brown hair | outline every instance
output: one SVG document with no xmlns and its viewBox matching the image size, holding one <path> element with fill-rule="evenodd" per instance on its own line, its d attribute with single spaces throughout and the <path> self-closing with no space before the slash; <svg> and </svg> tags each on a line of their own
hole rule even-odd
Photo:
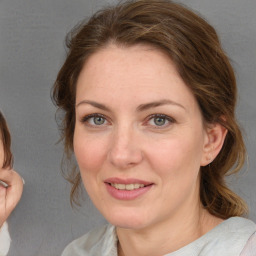
<svg viewBox="0 0 256 256">
<path fill-rule="evenodd" d="M 53 88 L 53 99 L 57 106 L 64 111 L 64 117 L 60 126 L 67 156 L 71 158 L 73 151 L 73 138 L 75 123 L 75 96 L 77 79 L 82 68 L 89 56 L 111 43 L 123 46 L 129 46 L 141 43 L 151 44 L 165 52 L 175 64 L 181 77 L 193 93 L 200 107 L 205 123 L 221 123 L 228 131 L 222 150 L 210 165 L 201 167 L 200 199 L 203 205 L 211 214 L 223 218 L 244 215 L 247 211 L 247 207 L 243 200 L 227 187 L 224 179 L 226 175 L 239 171 L 243 165 L 246 153 L 242 135 L 235 118 L 235 108 L 237 96 L 236 81 L 233 69 L 221 46 L 215 29 L 202 18 L 182 5 L 166 0 L 138 0 L 136 1 L 126 1 L 115 6 L 106 8 L 98 12 L 86 22 L 73 29 L 66 40 L 68 51 L 67 58 L 58 75 Z M 69 179 L 73 185 L 71 192 L 71 203 L 74 198 L 81 179 L 79 172 L 74 169 L 70 174 Z"/>
<path fill-rule="evenodd" d="M 3 144 L 4 153 L 4 157 L 3 166 L 0 168 L 5 168 L 12 167 L 13 161 L 13 157 L 11 151 L 11 138 L 9 130 L 5 119 L 2 113 L 0 111 L 0 136 L 1 136 L 0 140 Z"/>
</svg>

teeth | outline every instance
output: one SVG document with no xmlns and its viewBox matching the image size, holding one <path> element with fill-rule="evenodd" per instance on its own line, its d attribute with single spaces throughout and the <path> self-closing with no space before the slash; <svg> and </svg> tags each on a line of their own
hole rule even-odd
<svg viewBox="0 0 256 256">
<path fill-rule="evenodd" d="M 141 188 L 145 186 L 144 184 L 121 184 L 111 183 L 111 186 L 115 187 L 116 189 L 123 190 L 130 190 L 128 191 Z"/>
</svg>

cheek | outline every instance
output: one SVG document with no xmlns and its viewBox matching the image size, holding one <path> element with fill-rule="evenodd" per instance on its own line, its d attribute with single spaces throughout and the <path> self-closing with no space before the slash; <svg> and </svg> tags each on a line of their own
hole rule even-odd
<svg viewBox="0 0 256 256">
<path fill-rule="evenodd" d="M 160 195 L 162 195 L 163 204 L 169 209 L 169 207 L 177 208 L 191 196 L 197 198 L 198 192 L 198 185 L 200 165 L 200 161 L 202 153 L 200 142 L 195 143 L 193 138 L 185 138 L 184 136 L 179 139 L 175 139 L 159 143 L 159 146 L 151 147 L 153 149 L 150 153 L 151 165 L 158 177 L 158 182 L 160 190 Z M 170 207 L 170 202 L 172 203 Z"/>
<path fill-rule="evenodd" d="M 97 172 L 97 171 L 103 163 L 106 153 L 106 147 L 104 147 L 104 141 L 94 137 L 88 136 L 89 135 L 86 136 L 80 133 L 75 131 L 74 138 L 74 151 L 79 168 L 82 176 L 86 175 L 90 175 L 92 173 Z"/>
<path fill-rule="evenodd" d="M 151 150 L 148 154 L 149 161 L 151 161 L 151 166 L 153 166 L 155 171 L 159 173 L 159 175 L 164 176 L 173 177 L 173 179 L 177 179 L 177 177 L 181 177 L 182 179 L 186 179 L 186 177 L 193 175 L 199 171 L 200 167 L 200 163 L 202 156 L 202 143 L 201 136 L 187 136 L 176 136 L 167 140 L 159 141 L 153 145 L 150 146 Z"/>
</svg>

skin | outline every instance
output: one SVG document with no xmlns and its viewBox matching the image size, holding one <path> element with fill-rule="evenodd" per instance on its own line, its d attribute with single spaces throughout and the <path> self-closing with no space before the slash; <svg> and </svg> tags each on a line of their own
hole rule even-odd
<svg viewBox="0 0 256 256">
<path fill-rule="evenodd" d="M 12 169 L 4 169 L 2 168 L 4 159 L 4 152 L 3 143 L 1 139 L 0 142 L 0 167 L 1 165 L 0 174 L 0 180 L 4 181 L 9 186 L 6 188 L 0 184 L 0 228 L 7 219 L 18 203 L 21 197 L 23 189 L 23 183 L 22 179 L 18 173 Z"/>
<path fill-rule="evenodd" d="M 76 120 L 74 136 L 74 150 L 85 188 L 95 205 L 107 220 L 115 226 L 119 241 L 119 255 L 149 255 L 156 256 L 172 252 L 193 241 L 207 232 L 222 221 L 208 213 L 201 205 L 199 196 L 200 166 L 209 164 L 219 152 L 222 146 L 226 132 L 224 128 L 217 124 L 205 126 L 197 101 L 178 73 L 174 64 L 164 53 L 147 45 L 138 45 L 127 48 L 109 45 L 90 57 L 85 64 L 78 78 L 76 97 Z M 114 177 L 125 179 L 134 178 L 153 183 L 152 187 L 143 195 L 133 200 L 121 200 L 114 198 L 108 193 L 104 180 Z M 96 123 L 95 114 L 100 114 L 98 121 L 103 123 Z M 155 118 L 156 114 L 161 114 L 160 119 Z M 156 126 L 157 120 L 161 124 Z"/>
</svg>

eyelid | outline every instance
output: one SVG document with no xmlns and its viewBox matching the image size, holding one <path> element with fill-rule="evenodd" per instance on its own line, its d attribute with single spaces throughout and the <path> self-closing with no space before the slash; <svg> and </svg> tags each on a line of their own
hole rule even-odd
<svg viewBox="0 0 256 256">
<path fill-rule="evenodd" d="M 94 113 L 90 114 L 83 116 L 80 120 L 81 123 L 87 123 L 88 126 L 100 128 L 101 127 L 106 125 L 102 125 L 96 126 L 98 125 L 93 125 L 89 124 L 88 120 L 91 118 L 99 117 L 104 118 L 109 124 L 109 120 L 105 115 L 98 113 Z"/>
<path fill-rule="evenodd" d="M 159 113 L 155 113 L 157 114 L 152 114 L 146 117 L 145 122 L 144 120 L 143 125 L 148 126 L 146 125 L 150 126 L 155 129 L 163 129 L 168 127 L 172 124 L 176 122 L 176 120 L 168 115 Z M 80 122 L 94 128 L 101 128 L 107 125 L 109 125 L 110 121 L 109 118 L 102 114 L 98 113 L 93 113 L 83 116 L 80 120 Z M 161 125 L 163 126 L 152 125 L 148 124 L 150 120 L 154 118 L 158 118 L 158 117 L 162 118 L 166 120 L 167 120 L 167 124 Z M 97 124 L 93 125 L 91 124 L 87 121 L 91 118 L 95 118 L 96 117 L 100 117 L 105 119 L 107 123 L 108 124 L 96 125 Z"/>
<path fill-rule="evenodd" d="M 153 114 L 149 115 L 146 119 L 146 123 L 148 123 L 151 119 L 159 117 L 162 118 L 166 119 L 169 123 L 166 124 L 162 126 L 156 126 L 158 125 L 152 126 L 154 129 L 163 129 L 170 126 L 172 124 L 176 122 L 177 121 L 173 118 L 165 114 Z"/>
</svg>

